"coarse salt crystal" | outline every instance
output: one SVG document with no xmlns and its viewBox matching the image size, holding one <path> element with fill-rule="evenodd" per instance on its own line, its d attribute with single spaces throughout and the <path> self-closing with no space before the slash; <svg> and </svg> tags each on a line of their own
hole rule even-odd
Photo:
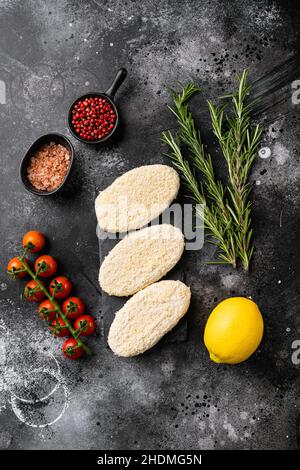
<svg viewBox="0 0 300 470">
<path fill-rule="evenodd" d="M 57 189 L 63 182 L 68 171 L 70 159 L 70 153 L 67 148 L 60 144 L 55 144 L 55 142 L 51 142 L 44 145 L 31 157 L 27 172 L 28 179 L 36 189 L 50 191 Z"/>
</svg>

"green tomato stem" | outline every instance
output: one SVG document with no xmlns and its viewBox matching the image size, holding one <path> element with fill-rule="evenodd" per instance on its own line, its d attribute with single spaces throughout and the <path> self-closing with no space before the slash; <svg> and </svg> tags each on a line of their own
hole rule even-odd
<svg viewBox="0 0 300 470">
<path fill-rule="evenodd" d="M 27 245 L 24 249 L 22 256 L 19 258 L 23 265 L 24 265 L 23 262 L 22 262 L 25 257 L 27 253 L 29 248 L 28 247 Z"/>
</svg>

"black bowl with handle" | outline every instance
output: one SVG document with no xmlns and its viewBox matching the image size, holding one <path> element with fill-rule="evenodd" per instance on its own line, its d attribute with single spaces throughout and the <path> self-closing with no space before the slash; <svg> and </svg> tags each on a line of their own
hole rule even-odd
<svg viewBox="0 0 300 470">
<path fill-rule="evenodd" d="M 118 109 L 115 103 L 114 98 L 117 91 L 125 79 L 127 75 L 127 70 L 124 68 L 120 68 L 115 77 L 111 85 L 105 93 L 97 92 L 90 92 L 83 95 L 79 97 L 74 101 L 70 107 L 68 114 L 68 125 L 71 132 L 74 137 L 78 140 L 84 143 L 91 144 L 98 144 L 104 142 L 106 142 L 113 137 L 116 132 L 120 122 L 119 114 Z M 90 140 L 83 138 L 76 132 L 72 123 L 72 112 L 79 101 L 83 101 L 87 98 L 93 98 L 96 97 L 106 99 L 113 109 L 116 117 L 115 121 L 114 126 L 109 133 L 100 139 Z"/>
</svg>

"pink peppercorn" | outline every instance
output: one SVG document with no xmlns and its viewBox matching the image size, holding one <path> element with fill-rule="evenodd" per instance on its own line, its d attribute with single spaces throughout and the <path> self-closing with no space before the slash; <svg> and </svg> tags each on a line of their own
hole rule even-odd
<svg viewBox="0 0 300 470">
<path fill-rule="evenodd" d="M 98 140 L 106 136 L 111 133 L 115 125 L 116 119 L 115 111 L 110 102 L 104 98 L 96 97 L 89 97 L 82 101 L 78 101 L 72 110 L 72 118 L 71 122 L 76 133 L 82 138 L 89 141 Z"/>
</svg>

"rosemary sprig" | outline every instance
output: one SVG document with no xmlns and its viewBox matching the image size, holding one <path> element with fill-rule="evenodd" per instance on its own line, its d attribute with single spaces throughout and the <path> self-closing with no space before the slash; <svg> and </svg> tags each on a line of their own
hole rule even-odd
<svg viewBox="0 0 300 470">
<path fill-rule="evenodd" d="M 178 170 L 185 185 L 189 190 L 198 204 L 204 204 L 204 225 L 209 231 L 212 236 L 212 241 L 219 249 L 217 262 L 228 263 L 235 267 L 237 256 L 241 259 L 244 270 L 248 271 L 253 249 L 251 242 L 252 233 L 251 222 L 251 203 L 248 198 L 251 188 L 248 182 L 248 177 L 254 160 L 257 147 L 262 131 L 258 125 L 252 130 L 250 126 L 250 114 L 254 103 L 245 105 L 245 99 L 250 90 L 247 84 L 247 71 L 244 71 L 239 79 L 239 88 L 237 93 L 226 96 L 233 101 L 234 112 L 232 116 L 226 119 L 227 131 L 223 131 L 224 106 L 214 106 L 212 102 L 208 101 L 214 133 L 217 137 L 226 161 L 229 175 L 229 186 L 224 186 L 221 181 L 216 179 L 211 156 L 205 152 L 200 133 L 196 128 L 193 117 L 186 103 L 200 88 L 190 83 L 178 93 L 172 90 L 173 106 L 168 106 L 176 117 L 180 127 L 179 134 L 175 138 L 169 130 L 162 133 L 162 139 L 171 149 L 169 156 Z M 188 161 L 183 158 L 181 150 L 181 144 L 186 145 L 192 158 L 193 166 L 200 171 L 204 181 L 199 183 Z"/>
<path fill-rule="evenodd" d="M 250 115 L 253 108 L 253 103 L 244 104 L 250 88 L 247 83 L 248 73 L 245 69 L 242 75 L 238 77 L 239 85 L 238 91 L 223 98 L 231 98 L 233 105 L 233 115 L 226 118 L 227 130 L 223 130 L 224 115 L 225 107 L 220 104 L 216 106 L 210 101 L 208 102 L 214 133 L 218 140 L 227 164 L 229 179 L 228 191 L 231 199 L 231 205 L 227 204 L 227 208 L 231 212 L 234 222 L 234 229 L 233 233 L 238 255 L 242 262 L 243 267 L 245 271 L 249 271 L 249 264 L 253 254 L 251 219 L 252 205 L 249 199 L 249 194 L 251 190 L 251 186 L 248 182 L 248 177 L 254 161 L 258 144 L 262 133 L 262 129 L 258 124 L 252 129 L 250 126 Z"/>
<path fill-rule="evenodd" d="M 225 199 L 225 191 L 221 181 L 215 178 L 214 170 L 210 154 L 206 153 L 202 142 L 200 130 L 196 130 L 194 119 L 191 112 L 190 112 L 186 103 L 194 94 L 200 91 L 198 87 L 190 83 L 186 87 L 182 87 L 181 93 L 177 93 L 173 90 L 171 90 L 174 106 L 168 106 L 176 117 L 180 128 L 179 138 L 188 148 L 192 157 L 194 166 L 201 172 L 204 178 L 204 186 L 208 197 L 215 205 L 211 206 L 211 210 L 206 212 L 207 221 L 206 225 L 217 240 L 220 251 L 219 257 L 224 262 L 224 253 L 226 261 L 236 267 L 236 251 L 231 228 L 233 224 L 233 220 L 232 215 L 227 206 Z"/>
<path fill-rule="evenodd" d="M 201 90 L 196 86 L 190 83 L 178 94 L 172 90 L 172 94 L 174 105 L 174 107 L 169 106 L 169 108 L 175 115 L 180 126 L 180 138 L 183 143 L 186 144 L 192 156 L 195 167 L 200 170 L 204 177 L 204 182 L 207 192 L 208 197 L 212 199 L 217 204 L 221 211 L 226 223 L 231 223 L 231 215 L 224 201 L 224 189 L 222 183 L 215 178 L 211 155 L 205 152 L 201 137 L 200 131 L 196 130 L 193 117 L 187 106 L 186 101 L 192 97 L 192 95 Z"/>
<path fill-rule="evenodd" d="M 206 200 L 201 183 L 198 183 L 197 179 L 188 161 L 184 159 L 181 151 L 179 137 L 175 138 L 169 130 L 162 133 L 162 140 L 171 148 L 171 153 L 167 155 L 172 159 L 174 166 L 178 169 L 184 184 L 191 194 L 196 203 L 204 207 L 204 220 L 202 210 L 196 206 L 196 212 L 199 218 L 203 220 L 204 226 L 208 228 L 213 238 L 210 242 L 219 247 L 218 259 L 219 257 L 218 263 L 223 264 L 230 264 L 236 267 L 236 259 L 234 251 L 233 239 L 228 239 L 229 230 L 228 229 L 227 223 L 220 223 L 220 212 L 218 206 L 214 206 L 210 207 L 206 204 Z"/>
</svg>

